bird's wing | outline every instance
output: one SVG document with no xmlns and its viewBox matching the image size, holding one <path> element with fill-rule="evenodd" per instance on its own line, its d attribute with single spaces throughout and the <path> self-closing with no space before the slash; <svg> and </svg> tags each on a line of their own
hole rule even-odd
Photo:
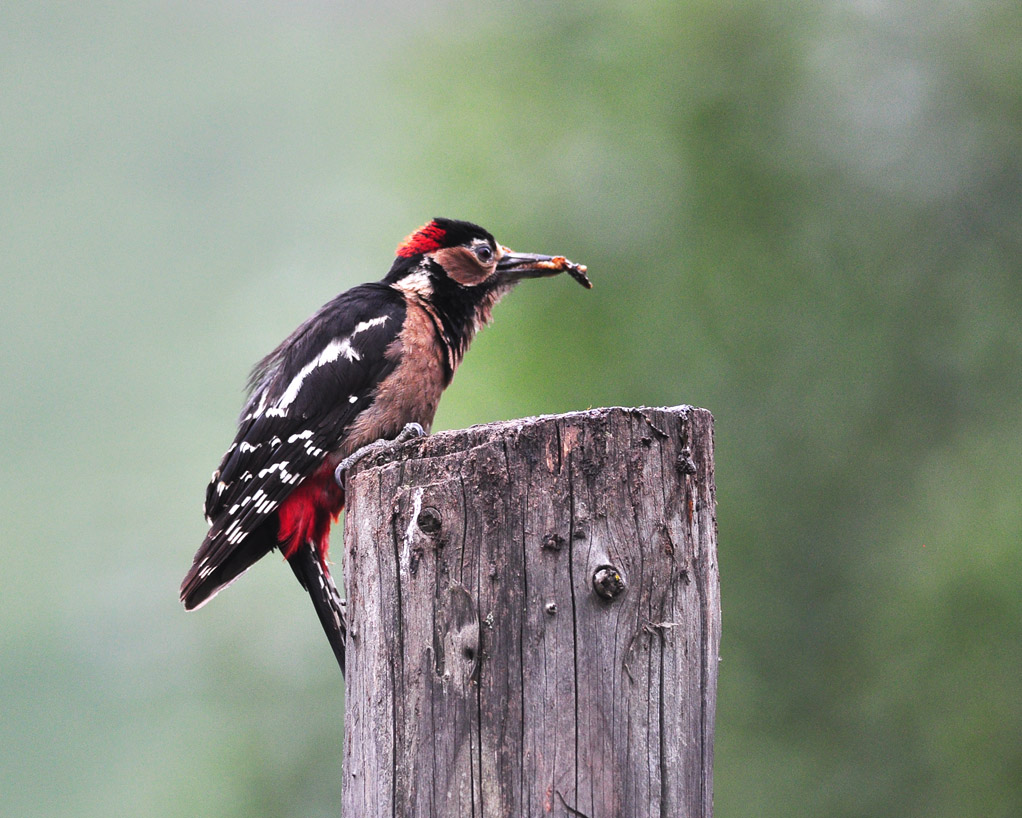
<svg viewBox="0 0 1022 818">
<path fill-rule="evenodd" d="M 385 285 L 363 285 L 338 296 L 257 366 L 254 376 L 258 380 L 242 414 L 236 439 L 224 456 L 207 489 L 205 511 L 211 527 L 182 586 L 197 585 L 231 557 L 245 539 L 273 514 L 302 481 L 314 473 L 338 446 L 349 424 L 371 404 L 375 387 L 396 365 L 382 353 L 400 334 L 405 309 L 400 295 Z"/>
</svg>

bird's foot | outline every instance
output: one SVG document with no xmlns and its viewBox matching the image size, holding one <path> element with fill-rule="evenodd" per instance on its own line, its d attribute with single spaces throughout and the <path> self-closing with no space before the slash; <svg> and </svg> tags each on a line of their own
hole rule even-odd
<svg viewBox="0 0 1022 818">
<path fill-rule="evenodd" d="M 344 474 L 354 464 L 365 456 L 378 453 L 391 447 L 396 446 L 426 434 L 422 426 L 418 423 L 407 423 L 394 439 L 381 439 L 360 448 L 342 460 L 335 470 L 335 479 L 339 485 L 344 486 Z"/>
</svg>

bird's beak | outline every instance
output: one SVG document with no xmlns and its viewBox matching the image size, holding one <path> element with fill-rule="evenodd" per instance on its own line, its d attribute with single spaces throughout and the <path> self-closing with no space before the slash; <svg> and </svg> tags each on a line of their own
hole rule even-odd
<svg viewBox="0 0 1022 818">
<path fill-rule="evenodd" d="M 592 288 L 592 284 L 587 275 L 587 268 L 583 265 L 576 264 L 562 256 L 553 256 L 513 252 L 507 248 L 502 248 L 504 253 L 498 262 L 496 270 L 506 281 L 513 283 L 526 278 L 549 277 L 566 271 L 574 279 L 587 288 Z"/>
</svg>

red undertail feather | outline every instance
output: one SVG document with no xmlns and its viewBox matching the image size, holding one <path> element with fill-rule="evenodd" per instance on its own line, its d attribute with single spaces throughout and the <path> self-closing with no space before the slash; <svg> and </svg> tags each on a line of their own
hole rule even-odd
<svg viewBox="0 0 1022 818">
<path fill-rule="evenodd" d="M 310 541 L 315 543 L 321 560 L 325 565 L 329 543 L 330 524 L 336 520 L 344 505 L 344 491 L 334 480 L 332 468 L 326 463 L 306 480 L 283 502 L 278 511 L 279 524 L 278 541 L 286 559 L 290 559 L 302 545 Z"/>
<path fill-rule="evenodd" d="M 401 257 L 409 257 L 434 251 L 442 247 L 442 242 L 446 234 L 445 229 L 437 225 L 435 221 L 431 221 L 407 237 L 396 250 L 396 254 Z"/>
</svg>

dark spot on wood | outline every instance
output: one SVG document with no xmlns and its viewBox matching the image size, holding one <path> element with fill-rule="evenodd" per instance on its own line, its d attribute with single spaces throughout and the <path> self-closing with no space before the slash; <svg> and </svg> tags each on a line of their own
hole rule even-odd
<svg viewBox="0 0 1022 818">
<path fill-rule="evenodd" d="M 466 660 L 470 661 L 474 661 L 475 657 L 475 649 L 471 646 L 465 646 L 463 650 L 463 655 Z"/>
<path fill-rule="evenodd" d="M 656 523 L 656 535 L 662 545 L 662 550 L 666 555 L 671 556 L 676 552 L 670 530 L 664 521 L 661 520 Z"/>
<path fill-rule="evenodd" d="M 438 510 L 431 507 L 421 509 L 416 521 L 419 528 L 423 533 L 431 536 L 440 532 L 442 525 L 442 518 Z"/>
<path fill-rule="evenodd" d="M 561 535 L 554 533 L 549 533 L 543 538 L 542 547 L 545 550 L 560 551 L 565 543 L 565 539 Z"/>
<path fill-rule="evenodd" d="M 445 669 L 445 655 L 442 635 L 439 629 L 435 628 L 433 632 L 433 643 L 434 669 L 437 677 L 443 677 Z"/>
<path fill-rule="evenodd" d="M 546 604 L 544 610 L 549 615 L 555 615 L 557 612 L 557 604 L 552 601 Z"/>
<path fill-rule="evenodd" d="M 625 590 L 625 582 L 619 571 L 613 565 L 602 565 L 596 569 L 593 578 L 594 591 L 602 598 L 610 600 L 618 598 Z"/>
<path fill-rule="evenodd" d="M 682 449 L 677 459 L 676 468 L 680 474 L 689 475 L 696 474 L 697 468 L 691 456 L 691 451 L 687 447 Z"/>
<path fill-rule="evenodd" d="M 523 458 L 528 465 L 533 468 L 541 462 L 545 453 L 540 446 L 545 442 L 535 438 L 526 437 L 517 441 L 517 451 Z"/>
<path fill-rule="evenodd" d="M 588 533 L 585 527 L 580 527 L 576 528 L 572 535 L 574 540 L 584 540 L 588 538 Z"/>
<path fill-rule="evenodd" d="M 640 437 L 640 442 L 642 446 L 647 448 L 651 446 L 653 441 L 651 437 L 647 436 Z"/>
</svg>

